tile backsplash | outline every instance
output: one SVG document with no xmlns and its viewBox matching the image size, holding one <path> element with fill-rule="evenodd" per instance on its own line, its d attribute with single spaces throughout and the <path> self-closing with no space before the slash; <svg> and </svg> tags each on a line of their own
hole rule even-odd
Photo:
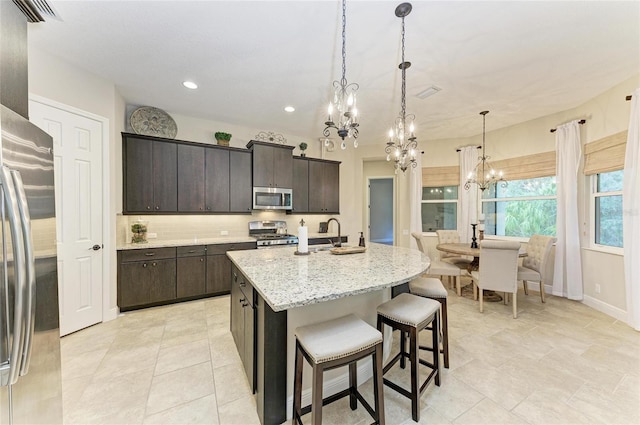
<svg viewBox="0 0 640 425">
<path fill-rule="evenodd" d="M 249 215 L 117 215 L 117 234 L 116 243 L 120 245 L 131 242 L 130 225 L 140 219 L 148 222 L 148 234 L 156 233 L 158 241 L 196 238 L 201 239 L 225 236 L 221 232 L 228 232 L 227 236 L 248 236 L 248 222 L 259 220 L 282 220 L 287 222 L 289 233 L 296 234 L 301 219 L 305 219 L 305 224 L 309 229 L 310 234 L 317 233 L 320 221 L 326 221 L 331 216 L 323 215 L 288 215 L 282 212 L 262 211 L 257 211 Z"/>
</svg>

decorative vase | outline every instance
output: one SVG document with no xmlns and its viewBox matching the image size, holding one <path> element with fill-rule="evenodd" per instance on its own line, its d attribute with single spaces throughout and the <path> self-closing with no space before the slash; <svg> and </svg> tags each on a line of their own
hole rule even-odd
<svg viewBox="0 0 640 425">
<path fill-rule="evenodd" d="M 217 144 L 221 146 L 225 146 L 228 147 L 229 145 L 229 140 L 217 139 Z"/>
<path fill-rule="evenodd" d="M 131 226 L 131 230 L 132 234 L 131 241 L 133 243 L 147 243 L 147 221 L 138 220 L 133 224 Z"/>
</svg>

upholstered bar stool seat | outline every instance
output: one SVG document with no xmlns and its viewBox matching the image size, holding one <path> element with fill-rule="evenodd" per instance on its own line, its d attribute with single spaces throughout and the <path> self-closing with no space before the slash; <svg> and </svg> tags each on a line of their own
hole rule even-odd
<svg viewBox="0 0 640 425">
<path fill-rule="evenodd" d="M 444 367 L 449 369 L 448 324 L 447 301 L 448 292 L 440 280 L 436 278 L 426 278 L 418 277 L 409 282 L 410 293 L 416 295 L 436 300 L 441 304 L 441 317 L 442 347 L 443 345 L 442 352 L 444 356 Z M 433 347 L 420 346 L 420 348 L 429 351 L 433 350 Z"/>
<path fill-rule="evenodd" d="M 384 324 L 400 331 L 400 352 L 383 368 L 383 375 L 388 372 L 399 360 L 401 368 L 405 368 L 405 358 L 409 358 L 411 365 L 411 392 L 384 377 L 383 383 L 411 400 L 413 421 L 418 422 L 420 414 L 419 399 L 431 380 L 435 380 L 435 385 L 440 386 L 439 354 L 437 349 L 433 351 L 433 359 L 431 363 L 419 358 L 418 337 L 419 332 L 431 326 L 432 340 L 432 347 L 439 347 L 439 335 L 438 328 L 440 305 L 438 301 L 406 293 L 402 293 L 396 297 L 378 306 L 378 330 L 382 331 Z M 423 383 L 419 387 L 419 363 L 429 367 L 431 371 Z M 406 334 L 409 334 L 409 353 L 406 352 Z"/>
<path fill-rule="evenodd" d="M 294 394 L 293 417 L 294 423 L 302 423 L 301 416 L 311 411 L 313 425 L 322 424 L 322 406 L 347 396 L 350 396 L 350 408 L 356 410 L 358 399 L 372 416 L 376 424 L 384 425 L 384 415 L 382 377 L 382 333 L 352 314 L 332 320 L 296 328 L 296 351 L 294 381 Z M 373 356 L 374 400 L 375 411 L 365 400 L 357 389 L 357 366 L 356 361 L 370 355 Z M 325 399 L 322 397 L 323 371 L 349 365 L 349 388 Z M 312 404 L 303 408 L 301 406 L 303 356 L 313 368 Z"/>
</svg>

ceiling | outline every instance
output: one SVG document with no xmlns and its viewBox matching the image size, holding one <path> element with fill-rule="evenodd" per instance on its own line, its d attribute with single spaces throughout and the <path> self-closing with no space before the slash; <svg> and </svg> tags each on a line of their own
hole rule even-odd
<svg viewBox="0 0 640 425">
<path fill-rule="evenodd" d="M 155 106 L 172 113 L 249 127 L 257 130 L 296 135 L 314 140 L 322 135 L 332 81 L 341 77 L 341 3 L 336 1 L 75 1 L 48 0 L 62 20 L 48 19 L 45 24 L 29 25 L 30 44 L 114 82 L 127 104 Z M 482 132 L 481 110 L 491 110 L 487 118 L 487 131 L 513 125 L 577 106 L 640 72 L 640 1 L 497 1 L 412 1 L 413 11 L 406 18 L 406 59 L 413 64 L 407 71 L 407 113 L 415 113 L 418 140 L 469 137 Z M 381 143 L 400 110 L 400 52 L 401 20 L 393 14 L 398 1 L 347 1 L 347 81 L 359 83 L 360 144 Z M 415 95 L 433 85 L 443 90 L 422 100 Z M 196 91 L 183 88 L 182 81 L 191 80 L 200 85 Z M 283 112 L 287 104 L 297 108 L 294 113 Z"/>
</svg>

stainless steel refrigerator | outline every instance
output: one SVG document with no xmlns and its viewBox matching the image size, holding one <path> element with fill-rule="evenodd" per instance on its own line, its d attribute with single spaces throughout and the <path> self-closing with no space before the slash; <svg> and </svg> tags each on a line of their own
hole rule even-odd
<svg viewBox="0 0 640 425">
<path fill-rule="evenodd" d="M 1 214 L 0 289 L 0 424 L 62 424 L 62 402 L 58 291 L 55 218 L 54 169 L 52 137 L 7 107 L 1 106 L 0 130 L 1 134 L 0 169 Z"/>
</svg>

